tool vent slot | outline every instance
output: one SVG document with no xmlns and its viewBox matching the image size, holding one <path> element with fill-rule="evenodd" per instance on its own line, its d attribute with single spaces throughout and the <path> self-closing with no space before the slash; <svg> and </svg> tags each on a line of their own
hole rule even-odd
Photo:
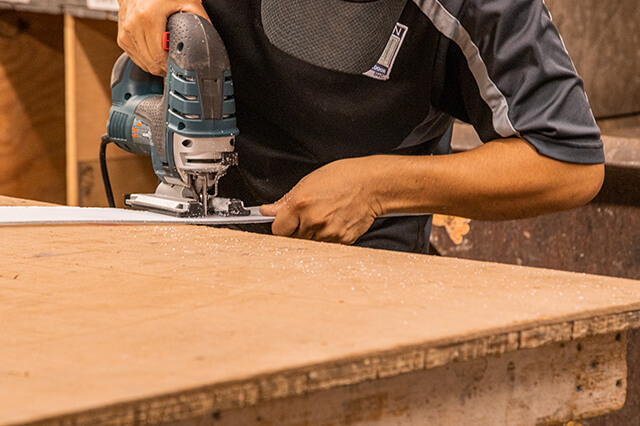
<svg viewBox="0 0 640 426">
<path fill-rule="evenodd" d="M 232 77 L 230 71 L 225 71 L 224 75 L 223 88 L 223 94 L 222 117 L 225 120 L 230 120 L 235 119 L 236 115 L 235 100 L 235 92 L 233 84 Z"/>
<path fill-rule="evenodd" d="M 183 94 L 177 91 L 172 92 L 180 99 L 187 101 L 197 101 L 198 99 L 198 97 L 193 95 L 189 95 Z"/>
<path fill-rule="evenodd" d="M 188 114 L 178 110 L 176 108 L 172 108 L 171 111 L 176 115 L 185 119 L 192 120 L 200 120 L 201 116 L 197 114 Z"/>
<path fill-rule="evenodd" d="M 195 78 L 193 76 L 185 75 L 187 74 L 182 74 L 177 72 L 173 72 L 173 75 L 178 78 L 189 82 L 195 82 Z"/>
</svg>

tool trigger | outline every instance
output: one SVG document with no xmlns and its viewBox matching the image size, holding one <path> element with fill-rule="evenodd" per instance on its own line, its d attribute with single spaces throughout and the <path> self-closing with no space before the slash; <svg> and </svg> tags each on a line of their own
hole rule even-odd
<svg viewBox="0 0 640 426">
<path fill-rule="evenodd" d="M 169 51 L 170 43 L 170 32 L 165 32 L 164 31 L 162 40 L 163 50 L 168 51 Z"/>
</svg>

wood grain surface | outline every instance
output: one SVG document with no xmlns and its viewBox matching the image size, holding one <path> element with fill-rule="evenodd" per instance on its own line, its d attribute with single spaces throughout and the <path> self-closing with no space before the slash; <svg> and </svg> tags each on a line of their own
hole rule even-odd
<svg viewBox="0 0 640 426">
<path fill-rule="evenodd" d="M 59 203 L 65 203 L 65 123 L 64 70 L 62 28 L 62 17 L 5 11 L 0 12 L 0 193 L 14 196 Z"/>
<path fill-rule="evenodd" d="M 132 423 L 153 418 L 156 422 L 181 420 L 188 413 L 210 413 L 402 374 L 537 346 L 580 339 L 640 327 L 640 287 L 637 281 L 324 244 L 203 227 L 111 226 L 6 227 L 0 230 L 0 342 L 0 423 L 15 423 L 55 418 L 81 423 Z"/>
<path fill-rule="evenodd" d="M 491 426 L 550 425 L 564 424 L 569 420 L 609 411 L 621 407 L 625 400 L 626 340 L 609 334 L 592 337 L 567 344 L 557 343 L 533 349 L 525 349 L 497 356 L 452 363 L 443 366 L 321 391 L 294 398 L 276 399 L 259 403 L 254 406 L 211 413 L 189 419 L 184 425 L 246 426 L 355 425 L 379 426 L 450 425 Z M 634 423 L 615 423 L 621 425 Z"/>
</svg>

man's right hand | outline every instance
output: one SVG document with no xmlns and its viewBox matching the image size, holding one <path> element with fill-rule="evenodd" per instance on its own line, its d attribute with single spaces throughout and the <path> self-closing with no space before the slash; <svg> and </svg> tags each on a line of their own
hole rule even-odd
<svg viewBox="0 0 640 426">
<path fill-rule="evenodd" d="M 209 20 L 200 0 L 118 0 L 120 7 L 118 15 L 118 44 L 139 67 L 150 73 L 161 76 L 165 75 L 168 56 L 162 47 L 162 37 L 166 29 L 166 24 L 169 16 L 178 12 L 189 12 L 203 17 Z"/>
</svg>

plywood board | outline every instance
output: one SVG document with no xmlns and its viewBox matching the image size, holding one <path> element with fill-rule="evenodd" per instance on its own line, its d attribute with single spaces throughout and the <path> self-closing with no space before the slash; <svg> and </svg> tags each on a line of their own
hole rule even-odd
<svg viewBox="0 0 640 426">
<path fill-rule="evenodd" d="M 339 387 L 542 345 L 596 335 L 640 327 L 640 286 L 637 281 L 357 248 L 202 227 L 178 226 L 63 226 L 0 228 L 0 300 L 0 373 L 5 384 L 0 388 L 0 424 L 61 416 L 70 421 L 94 423 L 100 418 L 127 424 L 150 417 L 169 420 L 199 412 L 203 414 Z"/>
</svg>

